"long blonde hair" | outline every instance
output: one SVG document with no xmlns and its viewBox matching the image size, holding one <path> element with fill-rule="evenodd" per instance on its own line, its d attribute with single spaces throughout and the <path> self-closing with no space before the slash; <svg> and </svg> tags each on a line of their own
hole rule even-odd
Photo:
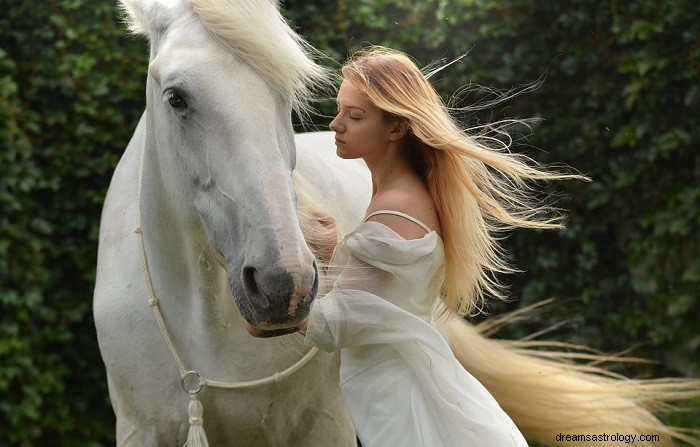
<svg viewBox="0 0 700 447">
<path fill-rule="evenodd" d="M 461 128 L 426 77 L 412 60 L 402 52 L 382 47 L 370 47 L 352 56 L 342 67 L 342 76 L 361 91 L 389 117 L 406 121 L 409 129 L 405 147 L 406 155 L 414 168 L 423 178 L 437 208 L 443 232 L 442 236 L 445 248 L 445 277 L 441 291 L 446 309 L 463 316 L 484 311 L 486 295 L 506 299 L 504 288 L 496 278 L 496 274 L 512 272 L 499 241 L 504 231 L 520 228 L 553 229 L 562 228 L 562 213 L 536 199 L 536 183 L 580 176 L 546 170 L 524 155 L 510 152 L 510 143 L 482 131 L 473 133 Z"/>
</svg>

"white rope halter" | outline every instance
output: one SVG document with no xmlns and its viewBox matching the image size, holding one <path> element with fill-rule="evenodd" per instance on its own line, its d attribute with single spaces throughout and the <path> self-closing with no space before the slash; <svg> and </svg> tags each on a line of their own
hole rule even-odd
<svg viewBox="0 0 700 447">
<path fill-rule="evenodd" d="M 159 301 L 156 296 L 148 264 L 143 235 L 140 206 L 145 154 L 146 148 L 147 129 L 145 125 L 140 158 L 137 194 L 136 226 L 135 231 L 139 240 L 141 264 L 147 289 L 148 304 L 153 311 L 154 316 L 163 338 L 179 370 L 183 390 L 190 394 L 191 400 L 188 412 L 190 417 L 190 432 L 187 445 L 191 447 L 200 446 L 208 446 L 202 427 L 202 406 L 196 399 L 196 394 L 200 392 L 204 386 L 226 389 L 243 389 L 256 387 L 279 382 L 297 371 L 309 362 L 318 351 L 318 347 L 313 347 L 300 359 L 288 368 L 264 378 L 250 381 L 238 382 L 229 382 L 213 380 L 202 376 L 195 370 L 186 368 L 173 342 L 162 314 Z M 193 440 L 193 426 L 201 430 L 194 435 L 203 438 Z M 197 382 L 192 383 L 193 379 Z"/>
</svg>

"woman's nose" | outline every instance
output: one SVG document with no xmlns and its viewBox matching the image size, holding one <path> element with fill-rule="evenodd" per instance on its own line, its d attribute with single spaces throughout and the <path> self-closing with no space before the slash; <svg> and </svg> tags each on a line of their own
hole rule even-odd
<svg viewBox="0 0 700 447">
<path fill-rule="evenodd" d="M 332 131 L 337 132 L 341 132 L 342 127 L 339 122 L 338 115 L 336 115 L 329 125 L 329 127 Z"/>
</svg>

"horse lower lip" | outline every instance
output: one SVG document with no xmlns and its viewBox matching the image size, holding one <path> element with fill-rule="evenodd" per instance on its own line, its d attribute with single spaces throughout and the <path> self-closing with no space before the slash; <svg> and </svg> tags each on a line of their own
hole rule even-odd
<svg viewBox="0 0 700 447">
<path fill-rule="evenodd" d="M 272 330 L 264 330 L 260 329 L 245 321 L 245 326 L 249 334 L 257 338 L 270 338 L 290 334 L 298 331 L 300 329 L 296 327 L 285 328 Z"/>
<path fill-rule="evenodd" d="M 269 331 L 265 331 L 260 334 L 261 339 L 262 338 L 270 338 L 290 334 L 298 331 L 298 327 L 294 327 L 292 328 L 284 329 Z"/>
</svg>

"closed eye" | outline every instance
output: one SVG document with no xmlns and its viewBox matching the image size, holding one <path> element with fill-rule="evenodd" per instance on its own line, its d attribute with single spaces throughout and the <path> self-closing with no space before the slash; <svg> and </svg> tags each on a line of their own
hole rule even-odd
<svg viewBox="0 0 700 447">
<path fill-rule="evenodd" d="M 351 114 L 347 116 L 349 117 L 348 118 L 352 120 L 358 120 L 362 117 L 354 116 Z M 342 113 L 341 112 L 339 108 L 336 108 L 336 116 L 338 116 Z"/>
</svg>

